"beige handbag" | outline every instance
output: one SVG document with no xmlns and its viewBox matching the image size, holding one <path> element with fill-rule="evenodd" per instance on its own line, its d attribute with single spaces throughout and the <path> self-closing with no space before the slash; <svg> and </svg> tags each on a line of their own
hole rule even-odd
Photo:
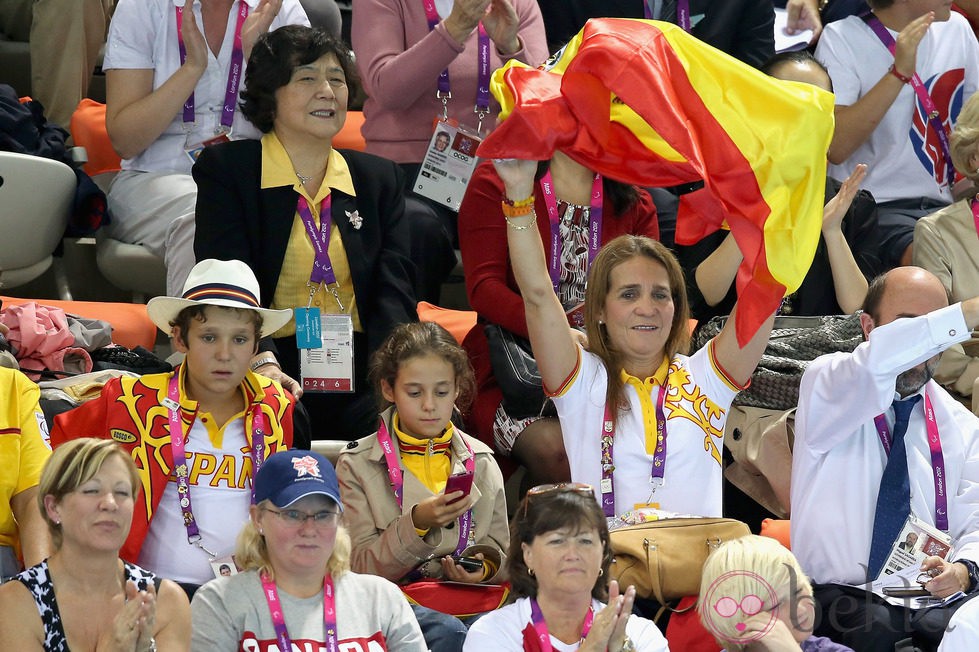
<svg viewBox="0 0 979 652">
<path fill-rule="evenodd" d="M 617 579 L 621 588 L 634 584 L 638 596 L 656 599 L 662 606 L 681 597 L 699 595 L 703 565 L 709 553 L 722 543 L 751 534 L 748 526 L 741 521 L 725 518 L 674 518 L 633 525 L 609 532 L 614 561 L 610 568 L 610 579 Z"/>
</svg>

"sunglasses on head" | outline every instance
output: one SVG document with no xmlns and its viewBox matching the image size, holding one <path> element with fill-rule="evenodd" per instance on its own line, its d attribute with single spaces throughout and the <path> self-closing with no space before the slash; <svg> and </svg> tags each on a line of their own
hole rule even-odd
<svg viewBox="0 0 979 652">
<path fill-rule="evenodd" d="M 575 493 L 586 496 L 594 496 L 594 490 L 592 486 L 586 483 L 574 482 L 565 482 L 540 485 L 531 488 L 526 493 L 523 504 L 523 512 L 522 517 L 526 517 L 529 504 L 532 499 L 544 495 L 559 493 Z"/>
</svg>

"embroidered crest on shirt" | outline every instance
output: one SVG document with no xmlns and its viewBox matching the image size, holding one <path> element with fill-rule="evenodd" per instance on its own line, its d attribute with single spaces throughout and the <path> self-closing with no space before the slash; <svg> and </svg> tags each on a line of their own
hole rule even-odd
<svg viewBox="0 0 979 652">
<path fill-rule="evenodd" d="M 673 361 L 668 375 L 667 394 L 664 404 L 664 410 L 667 420 L 685 418 L 697 424 L 705 432 L 704 448 L 721 466 L 721 456 L 719 448 L 723 441 L 723 429 L 716 424 L 721 424 L 724 411 L 706 396 L 691 378 L 688 370 Z"/>
</svg>

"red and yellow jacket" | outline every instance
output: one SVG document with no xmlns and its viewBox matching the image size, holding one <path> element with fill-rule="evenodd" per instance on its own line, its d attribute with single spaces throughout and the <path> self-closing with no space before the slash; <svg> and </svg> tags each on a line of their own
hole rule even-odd
<svg viewBox="0 0 979 652">
<path fill-rule="evenodd" d="M 137 498 L 130 533 L 119 554 L 124 560 L 136 563 L 151 520 L 171 476 L 173 464 L 168 423 L 168 412 L 163 402 L 167 396 L 168 384 L 173 373 L 143 375 L 139 378 L 127 377 L 114 379 L 105 385 L 99 398 L 87 402 L 75 409 L 57 416 L 51 434 L 51 444 L 55 447 L 69 440 L 84 437 L 112 438 L 131 454 L 139 472 L 143 491 Z M 240 386 L 246 398 L 244 415 L 246 439 L 251 446 L 253 429 L 251 410 L 257 403 L 267 418 L 270 432 L 265 435 L 266 456 L 292 446 L 294 398 L 276 382 L 248 371 Z M 180 373 L 180 396 L 181 418 L 187 430 L 192 424 L 199 405 L 185 393 L 185 373 L 182 365 L 177 369 Z M 245 458 L 247 477 L 252 477 L 250 449 Z"/>
</svg>

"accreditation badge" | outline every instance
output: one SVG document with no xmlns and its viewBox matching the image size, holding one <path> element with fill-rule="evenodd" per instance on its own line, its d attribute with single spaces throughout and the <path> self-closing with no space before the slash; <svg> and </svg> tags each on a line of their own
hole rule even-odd
<svg viewBox="0 0 979 652">
<path fill-rule="evenodd" d="M 301 382 L 304 393 L 352 393 L 354 388 L 353 341 L 353 324 L 350 314 L 320 314 L 320 343 L 317 347 L 299 349 Z"/>
<path fill-rule="evenodd" d="M 438 121 L 413 187 L 416 193 L 448 207 L 454 211 L 458 211 L 468 183 L 478 162 L 476 151 L 483 138 L 475 131 L 463 126 L 455 126 L 448 121 Z"/>
</svg>

